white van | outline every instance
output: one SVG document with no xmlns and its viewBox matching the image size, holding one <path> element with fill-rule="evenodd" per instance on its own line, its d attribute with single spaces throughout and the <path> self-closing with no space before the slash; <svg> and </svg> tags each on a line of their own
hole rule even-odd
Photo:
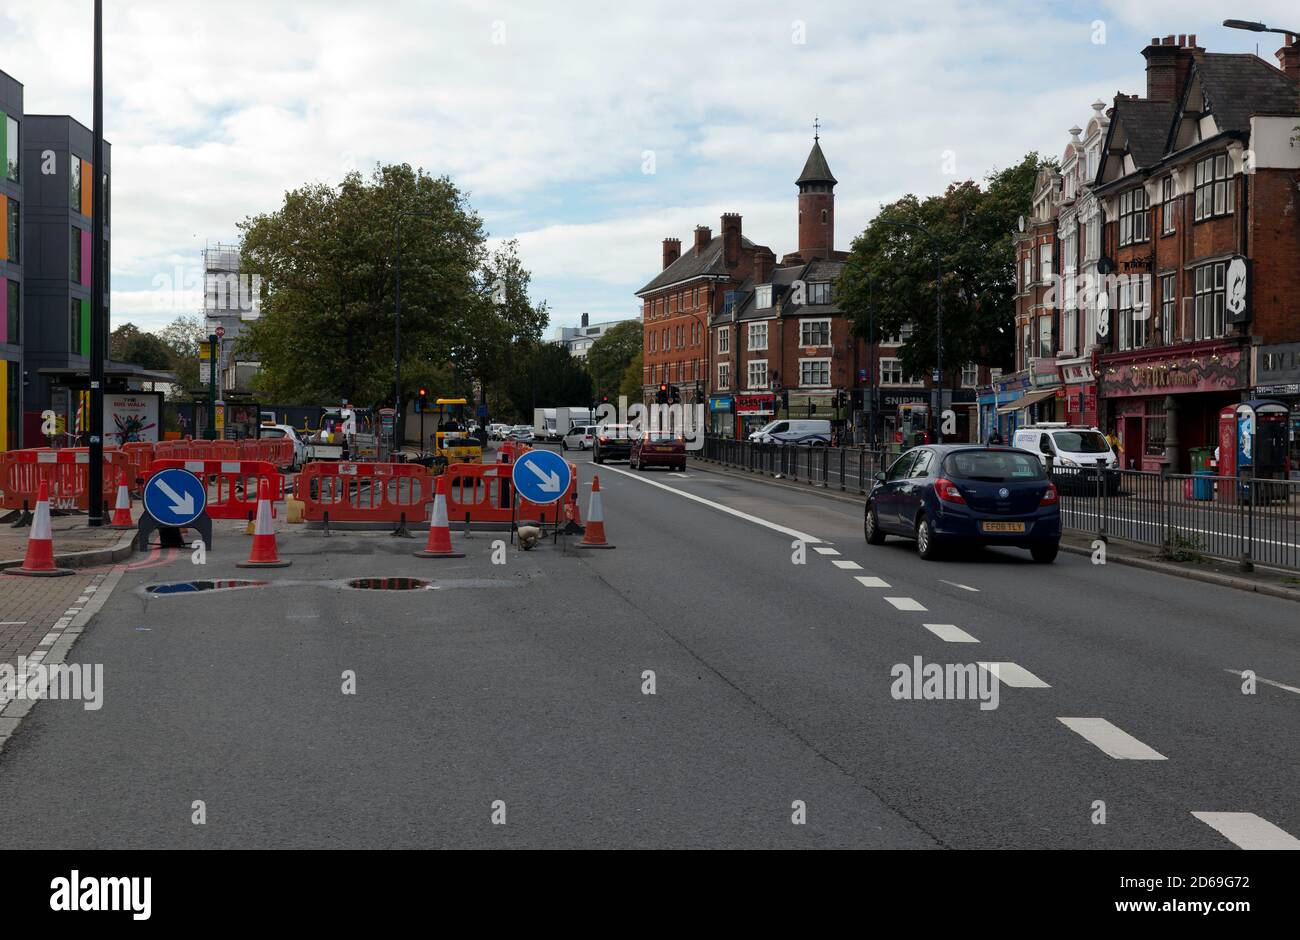
<svg viewBox="0 0 1300 940">
<path fill-rule="evenodd" d="M 829 445 L 831 437 L 831 424 L 829 420 L 819 419 L 780 419 L 772 422 L 749 435 L 748 441 L 762 443 L 820 445 Z"/>
<path fill-rule="evenodd" d="M 1118 458 L 1099 429 L 1094 427 L 1074 426 L 1063 423 L 1038 423 L 1017 429 L 1013 434 L 1012 447 L 1036 454 L 1045 466 L 1050 456 L 1054 466 L 1070 468 L 1099 467 L 1119 469 Z"/>
</svg>

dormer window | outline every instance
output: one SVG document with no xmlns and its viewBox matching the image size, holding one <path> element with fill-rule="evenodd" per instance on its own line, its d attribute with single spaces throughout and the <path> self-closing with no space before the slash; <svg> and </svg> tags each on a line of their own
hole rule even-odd
<svg viewBox="0 0 1300 940">
<path fill-rule="evenodd" d="M 756 287 L 755 300 L 755 305 L 757 309 L 769 309 L 772 305 L 772 286 L 769 284 Z"/>
</svg>

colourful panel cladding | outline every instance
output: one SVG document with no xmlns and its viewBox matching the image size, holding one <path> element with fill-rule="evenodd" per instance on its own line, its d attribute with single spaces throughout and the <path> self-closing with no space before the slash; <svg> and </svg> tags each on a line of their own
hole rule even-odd
<svg viewBox="0 0 1300 940">
<path fill-rule="evenodd" d="M 9 393 L 8 386 L 9 364 L 6 360 L 0 360 L 0 451 L 8 450 L 9 430 L 8 422 L 9 416 Z"/>
<path fill-rule="evenodd" d="M 92 264 L 93 260 L 91 246 L 91 232 L 83 229 L 80 233 L 81 249 L 81 285 L 89 287 L 91 284 Z"/>
<path fill-rule="evenodd" d="M 92 194 L 94 177 L 90 163 L 81 160 L 81 211 L 83 215 L 91 216 L 93 203 Z"/>
<path fill-rule="evenodd" d="M 0 276 L 0 344 L 9 342 L 8 331 L 8 299 L 9 295 L 8 286 L 8 282 L 6 278 Z M 3 445 L 3 436 L 0 436 L 0 445 Z M 4 399 L 0 399 L 1 406 Z"/>
<path fill-rule="evenodd" d="M 7 177 L 8 145 L 7 137 L 8 129 L 7 113 L 0 110 L 0 178 Z M 0 440 L 0 444 L 4 443 Z"/>
<path fill-rule="evenodd" d="M 7 259 L 9 254 L 8 235 L 8 199 L 5 195 L 0 195 L 0 261 Z"/>
<path fill-rule="evenodd" d="M 90 332 L 91 322 L 90 302 L 88 298 L 80 301 L 81 307 L 80 353 L 85 356 L 89 356 L 91 348 Z"/>
</svg>

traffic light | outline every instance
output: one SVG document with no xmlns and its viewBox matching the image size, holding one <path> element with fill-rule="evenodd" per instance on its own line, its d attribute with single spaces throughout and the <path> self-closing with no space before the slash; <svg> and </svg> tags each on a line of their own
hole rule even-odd
<svg viewBox="0 0 1300 940">
<path fill-rule="evenodd" d="M 678 386 L 674 385 L 670 386 L 669 395 L 669 402 L 672 404 L 680 404 L 681 399 L 680 394 L 680 390 Z"/>
<path fill-rule="evenodd" d="M 668 400 L 668 384 L 661 384 L 657 390 L 655 400 L 656 404 L 667 404 Z"/>
<path fill-rule="evenodd" d="M 424 387 L 418 387 L 416 407 L 418 413 L 422 413 L 426 410 L 427 394 L 427 389 Z"/>
<path fill-rule="evenodd" d="M 601 404 L 608 404 L 610 401 L 610 396 L 607 394 L 603 394 L 601 400 Z"/>
</svg>

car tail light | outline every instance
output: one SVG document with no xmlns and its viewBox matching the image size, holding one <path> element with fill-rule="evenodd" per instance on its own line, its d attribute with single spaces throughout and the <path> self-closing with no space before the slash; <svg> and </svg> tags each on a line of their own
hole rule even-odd
<svg viewBox="0 0 1300 940">
<path fill-rule="evenodd" d="M 1057 505 L 1059 501 L 1058 491 L 1054 484 L 1049 482 L 1046 490 L 1040 501 L 1040 506 L 1048 506 Z"/>
<path fill-rule="evenodd" d="M 952 482 L 944 478 L 938 478 L 934 485 L 935 491 L 939 499 L 945 502 L 960 504 L 965 504 L 966 500 L 956 485 Z"/>
</svg>

